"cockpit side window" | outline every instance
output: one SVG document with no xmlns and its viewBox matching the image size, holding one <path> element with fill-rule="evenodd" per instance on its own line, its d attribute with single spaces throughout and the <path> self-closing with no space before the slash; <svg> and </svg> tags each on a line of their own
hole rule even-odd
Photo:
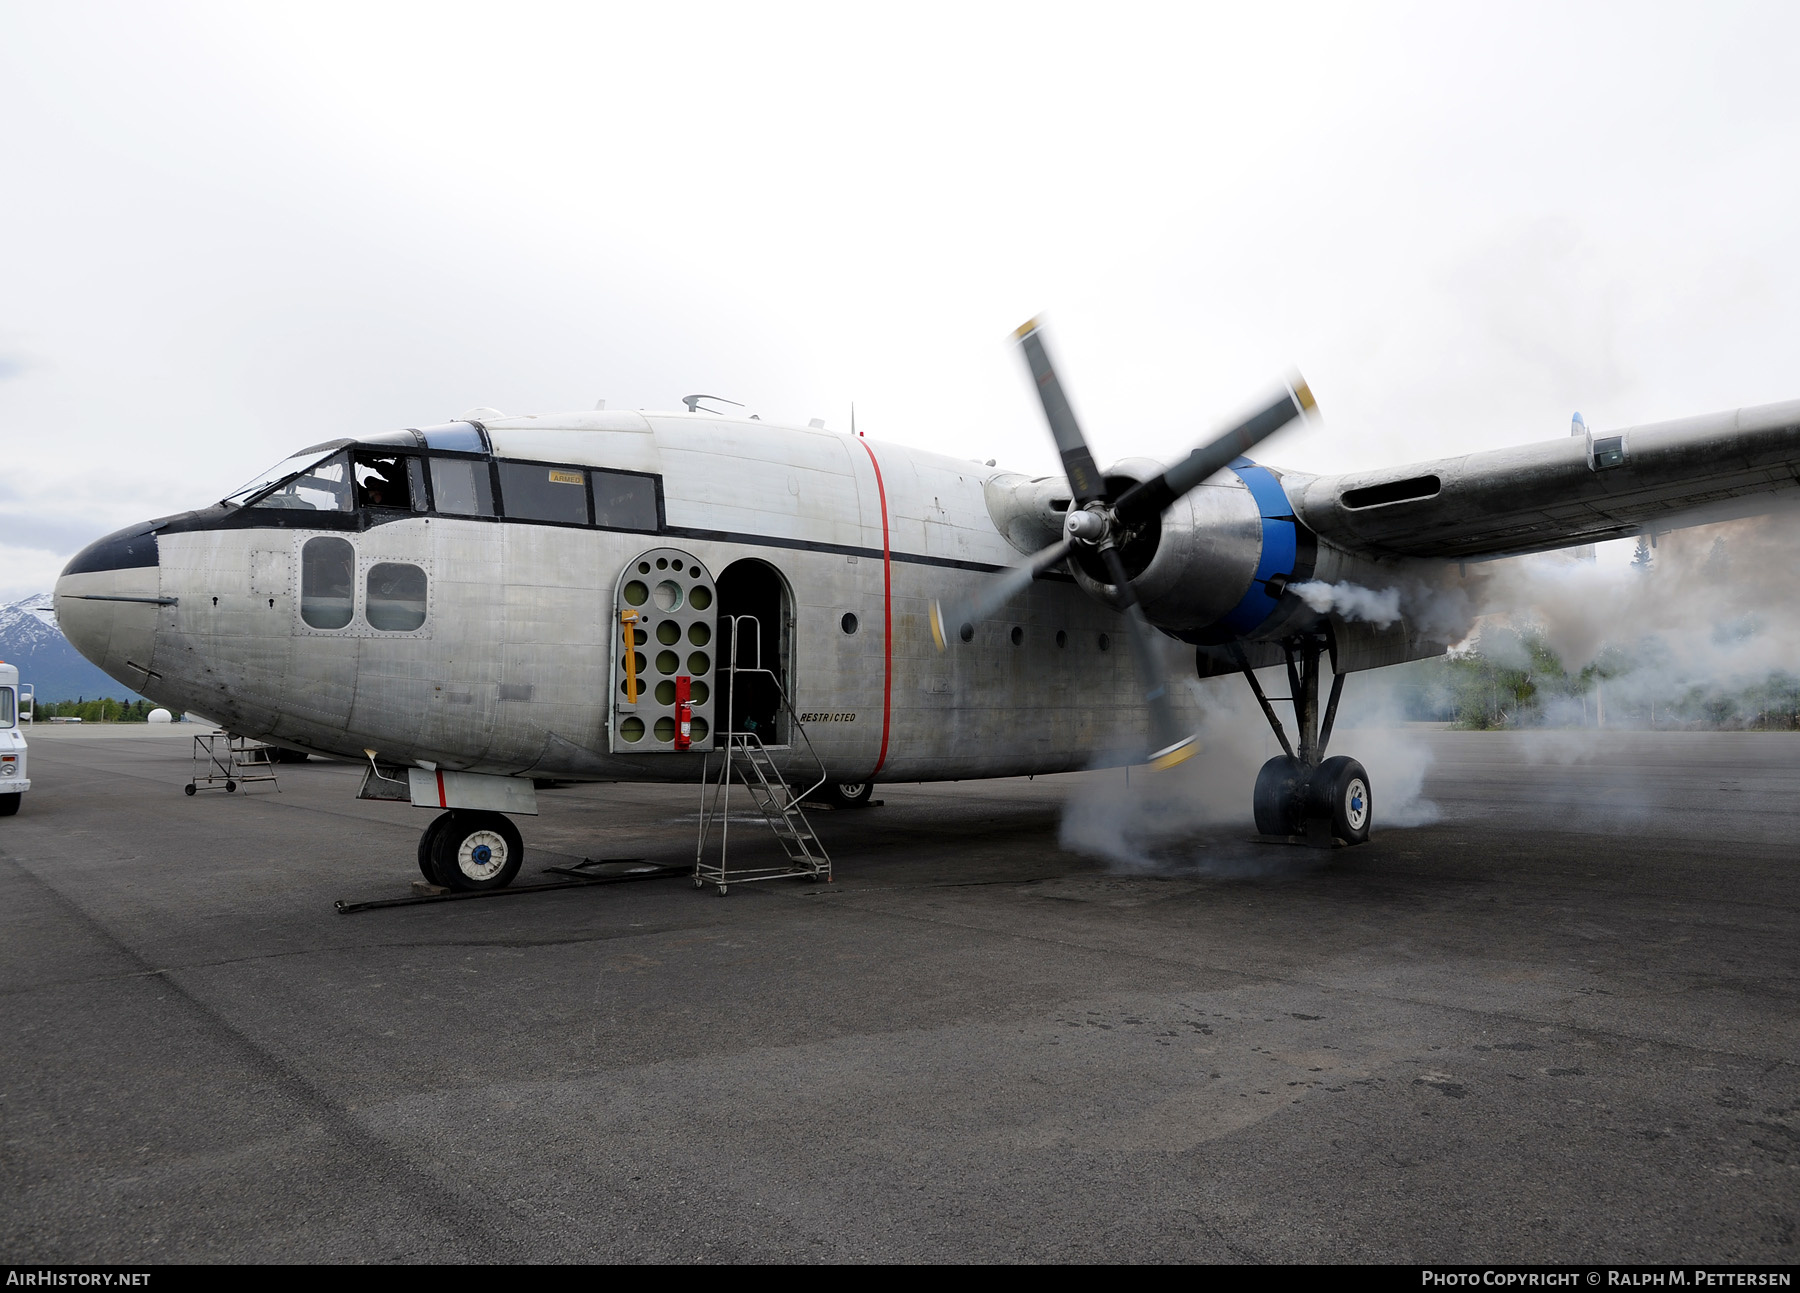
<svg viewBox="0 0 1800 1293">
<path fill-rule="evenodd" d="M 422 511 L 421 503 L 415 501 L 413 486 L 413 465 L 417 460 L 411 456 L 377 454 L 364 451 L 356 454 L 354 461 L 357 500 L 360 506 Z"/>
<path fill-rule="evenodd" d="M 16 723 L 16 690 L 10 685 L 0 685 L 0 728 L 13 728 Z"/>
<path fill-rule="evenodd" d="M 493 490 L 489 466 L 485 461 L 433 457 L 431 461 L 431 483 L 437 511 L 455 515 L 494 516 Z"/>
</svg>

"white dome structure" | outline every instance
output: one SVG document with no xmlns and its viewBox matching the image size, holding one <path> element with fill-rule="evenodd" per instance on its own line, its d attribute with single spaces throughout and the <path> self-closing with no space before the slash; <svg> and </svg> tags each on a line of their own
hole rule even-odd
<svg viewBox="0 0 1800 1293">
<path fill-rule="evenodd" d="M 150 711 L 147 717 L 147 722 L 151 724 L 167 724 L 172 722 L 173 717 L 170 711 L 164 708 L 157 708 Z"/>
</svg>

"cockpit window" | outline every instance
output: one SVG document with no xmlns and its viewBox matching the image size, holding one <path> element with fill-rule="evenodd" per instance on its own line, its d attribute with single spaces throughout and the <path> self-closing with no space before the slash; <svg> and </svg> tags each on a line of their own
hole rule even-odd
<svg viewBox="0 0 1800 1293">
<path fill-rule="evenodd" d="M 414 478 L 418 473 L 418 459 L 412 456 L 386 455 L 359 452 L 355 455 L 353 467 L 358 505 L 368 507 L 381 507 L 408 510 L 424 510 L 423 489 L 415 490 Z"/>
<path fill-rule="evenodd" d="M 254 477 L 250 482 L 226 497 L 223 501 L 226 505 L 246 505 L 259 494 L 290 477 L 297 476 L 332 456 L 335 449 L 344 442 L 329 446 L 314 446 L 293 455 Z"/>
<path fill-rule="evenodd" d="M 13 728 L 16 723 L 16 692 L 12 686 L 0 686 L 0 728 Z"/>
<path fill-rule="evenodd" d="M 438 512 L 459 515 L 493 516 L 494 512 L 492 484 L 487 463 L 464 459 L 432 458 L 431 463 L 432 488 Z"/>
<path fill-rule="evenodd" d="M 242 491 L 224 501 L 231 503 L 242 499 L 245 506 L 297 510 L 330 511 L 350 511 L 353 507 L 348 455 L 341 452 L 312 463 L 299 473 L 258 494 Z"/>
</svg>

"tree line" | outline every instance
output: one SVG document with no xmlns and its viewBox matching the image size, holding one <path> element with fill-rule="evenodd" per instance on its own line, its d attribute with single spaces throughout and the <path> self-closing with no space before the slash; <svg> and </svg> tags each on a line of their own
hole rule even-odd
<svg viewBox="0 0 1800 1293">
<path fill-rule="evenodd" d="M 84 723 L 99 722 L 147 722 L 149 712 L 157 707 L 147 700 L 125 701 L 105 697 L 92 700 L 84 698 L 60 701 L 38 700 L 33 721 L 43 722 L 55 717 L 80 718 Z"/>
<path fill-rule="evenodd" d="M 1468 649 L 1395 670 L 1407 719 L 1451 722 L 1458 728 L 1481 730 L 1533 727 L 1588 727 L 1708 730 L 1800 730 L 1800 675 L 1778 669 L 1751 679 L 1683 678 L 1668 666 L 1659 642 L 1653 637 L 1627 647 L 1607 646 L 1585 667 L 1571 672 L 1548 644 L 1543 629 L 1532 623 L 1487 624 Z"/>
</svg>

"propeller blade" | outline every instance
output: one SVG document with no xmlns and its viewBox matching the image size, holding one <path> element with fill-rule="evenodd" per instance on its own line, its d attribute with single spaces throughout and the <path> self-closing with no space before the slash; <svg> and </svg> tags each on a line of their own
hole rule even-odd
<svg viewBox="0 0 1800 1293">
<path fill-rule="evenodd" d="M 1038 552 L 1023 566 L 1001 571 L 980 588 L 972 599 L 947 604 L 933 600 L 930 617 L 932 631 L 938 650 L 944 650 L 952 632 L 959 631 L 961 625 L 990 617 L 1038 577 L 1067 558 L 1074 544 L 1066 539 Z"/>
<path fill-rule="evenodd" d="M 1148 761 L 1158 770 L 1170 768 L 1190 758 L 1199 749 L 1195 735 L 1184 731 L 1169 696 L 1165 667 L 1153 629 L 1141 610 L 1122 558 L 1116 548 L 1109 546 L 1101 551 L 1112 581 L 1125 603 L 1123 610 L 1127 617 L 1130 642 L 1139 674 L 1145 688 L 1144 701 L 1150 713 L 1152 743 Z"/>
<path fill-rule="evenodd" d="M 1117 500 L 1113 511 L 1123 525 L 1133 525 L 1160 515 L 1171 504 L 1289 422 L 1316 407 L 1313 395 L 1298 374 L 1279 398 L 1207 444 L 1195 449 L 1187 458 L 1156 477 L 1133 486 Z"/>
<path fill-rule="evenodd" d="M 1105 482 L 1088 447 L 1052 365 L 1039 330 L 1039 321 L 1034 317 L 1014 332 L 1025 355 L 1071 487 L 1077 508 L 1106 495 Z"/>
</svg>

